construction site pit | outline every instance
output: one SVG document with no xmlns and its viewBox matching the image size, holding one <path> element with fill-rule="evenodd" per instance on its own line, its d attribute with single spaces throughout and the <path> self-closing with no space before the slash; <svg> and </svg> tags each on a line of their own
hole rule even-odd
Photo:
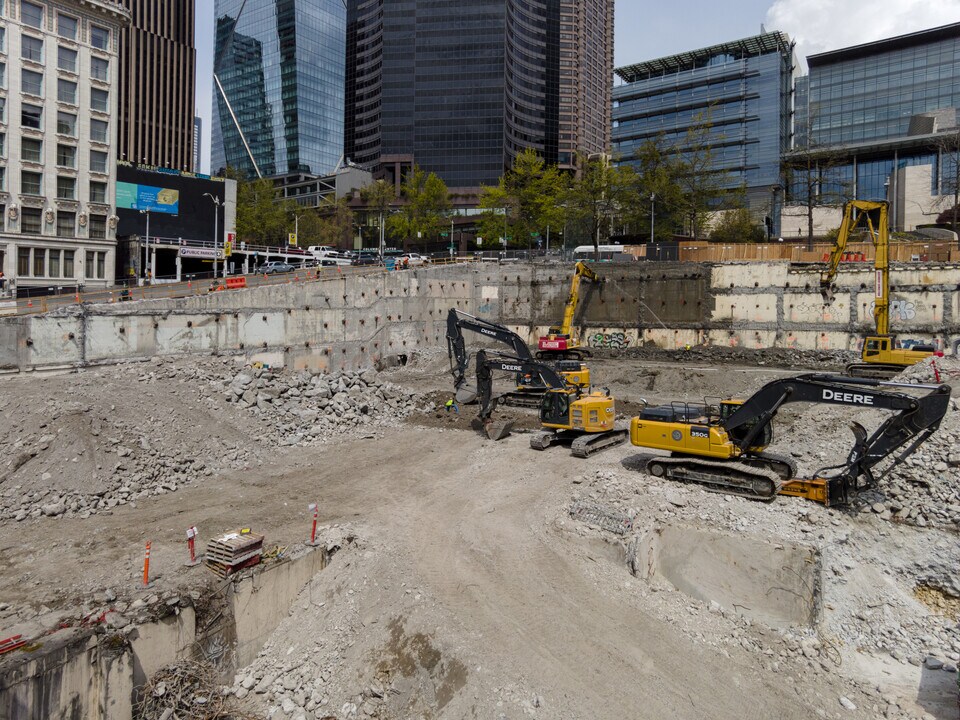
<svg viewBox="0 0 960 720">
<path fill-rule="evenodd" d="M 453 395 L 445 349 L 410 351 L 404 366 L 330 374 L 251 365 L 233 357 L 184 357 L 87 369 L 77 372 L 0 379 L 1 442 L 8 452 L 0 465 L 0 635 L 25 643 L 0 655 L 0 718 L 272 718 L 276 720 L 500 718 L 888 718 L 918 720 L 956 718 L 960 625 L 960 415 L 954 402 L 938 433 L 848 508 L 830 508 L 789 496 L 762 503 L 644 474 L 644 452 L 626 443 L 581 460 L 561 446 L 537 453 L 528 444 L 538 423 L 533 410 L 502 409 L 515 422 L 513 434 L 496 443 L 474 428 L 476 405 L 445 406 Z M 840 368 L 822 357 L 697 351 L 690 353 L 607 351 L 589 361 L 596 383 L 611 389 L 623 424 L 644 404 L 748 395 L 773 378 Z M 842 460 L 851 445 L 850 421 L 876 426 L 879 414 L 793 405 L 777 414 L 773 450 L 794 459 L 800 475 Z M 196 526 L 200 554 L 216 536 L 246 527 L 265 536 L 263 562 L 225 579 L 189 561 L 185 532 Z M 960 384 L 960 365 L 945 357 L 939 369 L 945 383 Z M 151 543 L 149 586 L 142 586 L 145 543 Z M 926 382 L 931 369 L 918 366 L 905 378 Z"/>
</svg>

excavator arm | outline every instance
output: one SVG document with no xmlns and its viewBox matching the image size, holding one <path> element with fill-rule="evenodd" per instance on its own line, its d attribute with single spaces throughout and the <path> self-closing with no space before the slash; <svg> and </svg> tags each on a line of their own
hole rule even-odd
<svg viewBox="0 0 960 720">
<path fill-rule="evenodd" d="M 571 334 L 577 306 L 579 302 L 581 280 L 585 278 L 594 282 L 602 282 L 599 275 L 583 262 L 577 262 L 572 279 L 570 291 L 564 312 L 562 323 L 559 327 L 550 328 L 550 334 L 567 335 Z"/>
<path fill-rule="evenodd" d="M 532 359 L 481 350 L 476 355 L 477 400 L 479 405 L 479 416 L 482 421 L 487 421 L 495 409 L 499 398 L 493 395 L 493 376 L 495 372 L 506 372 L 514 374 L 528 374 L 539 378 L 542 385 L 550 389 L 563 389 L 567 386 L 561 376 L 550 366 Z"/>
<path fill-rule="evenodd" d="M 455 388 L 459 390 L 464 384 L 469 365 L 469 361 L 462 330 L 466 329 L 493 339 L 509 347 L 513 355 L 523 360 L 532 360 L 532 354 L 520 336 L 503 326 L 482 319 L 453 308 L 448 311 L 446 336 L 448 344 L 448 351 Z"/>
<path fill-rule="evenodd" d="M 867 229 L 875 249 L 875 297 L 874 316 L 876 327 L 876 334 L 882 336 L 889 334 L 889 244 L 888 203 L 881 201 L 862 201 L 856 200 L 846 203 L 844 210 L 844 215 L 835 244 L 831 252 L 827 270 L 822 273 L 820 282 L 821 292 L 825 299 L 829 299 L 831 287 L 851 234 L 854 229 L 862 225 Z"/>
<path fill-rule="evenodd" d="M 819 374 L 810 374 L 768 383 L 744 403 L 722 423 L 734 443 L 744 451 L 753 446 L 785 403 L 806 402 L 885 410 L 893 413 L 869 437 L 861 425 L 854 423 L 855 444 L 843 466 L 823 469 L 833 471 L 826 481 L 831 505 L 849 502 L 851 492 L 875 485 L 873 467 L 899 452 L 887 471 L 899 464 L 938 428 L 949 407 L 951 388 L 947 385 L 921 385 L 890 382 L 873 379 Z M 900 388 L 926 391 L 924 395 L 917 396 L 895 391 Z"/>
</svg>

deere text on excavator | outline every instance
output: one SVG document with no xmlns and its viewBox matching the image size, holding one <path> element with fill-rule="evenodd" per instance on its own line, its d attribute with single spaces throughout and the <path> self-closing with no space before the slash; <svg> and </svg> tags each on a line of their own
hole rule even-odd
<svg viewBox="0 0 960 720">
<path fill-rule="evenodd" d="M 630 434 L 633 446 L 669 451 L 670 457 L 651 457 L 646 463 L 646 471 L 654 476 L 700 484 L 711 490 L 736 494 L 755 499 L 771 500 L 778 494 L 806 497 L 829 506 L 848 504 L 857 492 L 876 485 L 875 465 L 892 457 L 892 462 L 881 475 L 887 473 L 936 431 L 949 406 L 951 388 L 947 385 L 917 385 L 822 374 L 807 374 L 768 383 L 747 400 L 723 400 L 718 405 L 677 403 L 645 409 L 631 421 Z M 850 424 L 856 439 L 844 465 L 819 469 L 812 480 L 796 479 L 796 466 L 791 459 L 766 452 L 773 440 L 772 421 L 782 405 L 796 401 L 885 410 L 892 412 L 870 436 L 859 422 Z M 917 396 L 900 391 L 907 390 L 925 393 Z"/>
<path fill-rule="evenodd" d="M 594 452 L 626 442 L 628 432 L 626 428 L 617 429 L 615 425 L 615 402 L 608 392 L 586 392 L 582 388 L 567 384 L 552 367 L 542 362 L 481 350 L 476 357 L 477 393 L 480 408 L 478 418 L 489 438 L 499 440 L 509 435 L 513 425 L 512 421 L 494 422 L 491 417 L 502 396 L 493 395 L 493 376 L 496 371 L 536 375 L 540 383 L 547 388 L 540 400 L 539 415 L 542 430 L 531 436 L 530 444 L 533 449 L 543 450 L 554 444 L 570 444 L 572 455 L 585 458 Z"/>
<path fill-rule="evenodd" d="M 930 345 L 918 345 L 907 349 L 897 347 L 897 340 L 890 332 L 890 284 L 888 203 L 880 201 L 864 201 L 856 200 L 846 203 L 844 210 L 844 217 L 828 262 L 828 268 L 821 276 L 821 293 L 826 301 L 832 300 L 832 284 L 852 232 L 857 229 L 865 230 L 874 246 L 875 254 L 874 305 L 875 335 L 863 338 L 862 362 L 847 365 L 846 374 L 857 377 L 889 378 L 935 353 L 935 348 Z"/>
<path fill-rule="evenodd" d="M 458 402 L 468 404 L 476 401 L 476 389 L 469 385 L 466 378 L 469 362 L 463 331 L 465 329 L 506 345 L 513 355 L 524 360 L 533 360 L 533 355 L 521 337 L 506 327 L 471 315 L 452 307 L 448 312 L 446 334 L 451 370 Z M 518 374 L 516 390 L 503 396 L 504 404 L 538 408 L 541 396 L 546 389 L 537 376 Z M 586 365 L 577 360 L 554 360 L 549 363 L 567 384 L 585 388 L 590 386 L 590 372 Z"/>
<path fill-rule="evenodd" d="M 561 325 L 548 328 L 548 335 L 539 338 L 538 343 L 537 359 L 547 360 L 552 359 L 573 359 L 580 360 L 584 357 L 590 355 L 589 351 L 581 346 L 579 337 L 574 331 L 574 322 L 576 310 L 580 299 L 580 290 L 581 280 L 585 278 L 598 284 L 603 282 L 602 278 L 583 262 L 577 262 L 574 271 Z"/>
</svg>

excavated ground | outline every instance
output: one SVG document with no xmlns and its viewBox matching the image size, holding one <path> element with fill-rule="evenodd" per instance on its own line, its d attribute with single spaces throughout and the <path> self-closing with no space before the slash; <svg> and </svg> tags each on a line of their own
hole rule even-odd
<svg viewBox="0 0 960 720">
<path fill-rule="evenodd" d="M 0 634 L 37 634 L 59 622 L 148 595 L 137 589 L 145 540 L 153 541 L 153 596 L 203 591 L 213 577 L 202 568 L 184 569 L 184 530 L 196 524 L 203 539 L 243 525 L 266 533 L 269 545 L 296 546 L 309 532 L 308 502 L 319 501 L 322 524 L 347 526 L 356 539 L 311 583 L 255 662 L 226 684 L 239 705 L 260 716 L 279 718 L 744 718 L 951 718 L 956 714 L 956 664 L 960 656 L 956 569 L 960 563 L 960 503 L 937 493 L 956 491 L 948 448 L 897 482 L 897 495 L 872 494 L 864 507 L 833 511 L 790 497 L 763 504 L 657 480 L 635 470 L 637 450 L 626 444 L 581 461 L 562 448 L 533 452 L 523 431 L 537 426 L 531 411 L 506 409 L 521 431 L 497 443 L 470 429 L 476 408 L 442 409 L 451 394 L 444 355 L 421 353 L 407 367 L 342 383 L 350 421 L 324 424 L 313 414 L 326 394 L 309 378 L 279 385 L 278 397 L 243 400 L 239 367 L 220 359 L 101 369 L 71 375 L 2 379 L 6 455 L 0 482 L 7 513 L 0 522 Z M 590 362 L 596 383 L 611 388 L 624 423 L 640 403 L 748 394 L 770 379 L 798 372 L 765 364 L 714 362 L 683 354 L 653 359 L 603 357 Z M 778 417 L 782 438 L 803 466 L 842 455 L 847 416 L 791 408 Z M 944 428 L 960 437 L 959 413 L 953 409 Z M 125 492 L 108 478 L 122 472 Z"/>
</svg>

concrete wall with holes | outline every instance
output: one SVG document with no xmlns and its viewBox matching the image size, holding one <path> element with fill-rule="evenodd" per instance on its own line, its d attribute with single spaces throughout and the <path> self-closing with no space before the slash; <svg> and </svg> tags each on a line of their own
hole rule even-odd
<svg viewBox="0 0 960 720">
<path fill-rule="evenodd" d="M 571 264 L 490 264 L 486 263 L 402 271 L 220 292 L 183 299 L 165 299 L 78 307 L 46 315 L 0 318 L 0 372 L 64 368 L 193 353 L 235 354 L 293 367 L 332 370 L 371 366 L 423 348 L 444 347 L 446 311 L 452 306 L 506 324 L 532 343 L 561 319 L 569 291 Z M 686 263 L 598 264 L 604 284 L 583 283 L 576 328 L 587 346 L 616 349 L 651 344 L 667 348 L 702 345 L 857 350 L 862 335 L 873 330 L 873 269 L 854 265 L 840 269 L 827 303 L 819 292 L 821 266 L 774 262 L 713 265 Z M 954 354 L 960 344 L 960 266 L 952 265 L 896 266 L 891 279 L 891 327 L 903 340 L 933 343 Z"/>
</svg>

